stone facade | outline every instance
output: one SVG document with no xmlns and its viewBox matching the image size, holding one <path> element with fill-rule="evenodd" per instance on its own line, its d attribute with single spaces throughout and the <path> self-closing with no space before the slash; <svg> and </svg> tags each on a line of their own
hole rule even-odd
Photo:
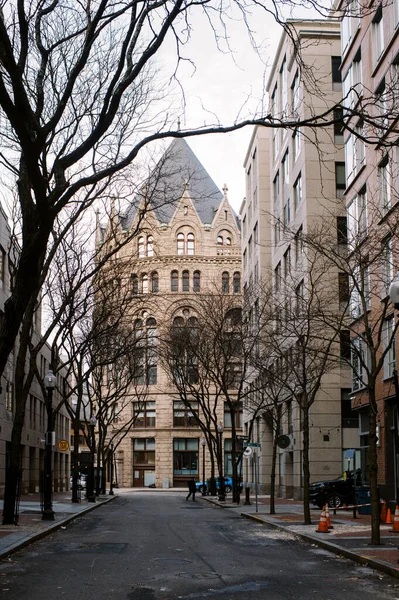
<svg viewBox="0 0 399 600">
<path fill-rule="evenodd" d="M 222 290 L 222 280 L 229 282 L 229 293 L 241 294 L 241 242 L 237 218 L 228 202 L 226 187 L 220 192 L 189 147 L 186 141 L 177 139 L 171 144 L 161 161 L 165 177 L 157 173 L 153 189 L 150 182 L 144 193 L 141 206 L 150 198 L 144 219 L 138 227 L 139 231 L 118 253 L 117 260 L 123 265 L 126 285 L 133 285 L 133 298 L 129 319 L 133 324 L 138 318 L 144 326 L 149 323 L 155 337 L 177 317 L 187 320 L 194 315 L 193 304 L 196 295 L 213 290 L 220 294 Z M 203 472 L 201 432 L 197 425 L 191 425 L 184 409 L 180 411 L 180 420 L 187 420 L 183 426 L 174 424 L 174 403 L 179 399 L 158 359 L 149 371 L 144 410 L 140 412 L 140 418 L 122 441 L 118 441 L 118 430 L 123 430 L 123 414 L 111 434 L 116 434 L 115 456 L 116 460 L 116 474 L 118 485 L 123 487 L 155 485 L 159 487 L 186 486 L 189 476 L 201 481 Z M 134 230 L 140 217 L 140 207 L 137 207 L 121 219 L 117 235 Z M 230 435 L 226 425 L 224 434 L 225 448 Z M 131 405 L 127 410 L 125 420 L 131 417 Z M 219 407 L 220 421 L 223 422 L 223 407 Z M 210 475 L 208 462 L 206 458 L 206 478 Z M 179 412 L 175 406 L 175 416 Z M 133 389 L 131 398 L 134 403 Z M 187 468 L 189 461 L 192 468 Z"/>
</svg>

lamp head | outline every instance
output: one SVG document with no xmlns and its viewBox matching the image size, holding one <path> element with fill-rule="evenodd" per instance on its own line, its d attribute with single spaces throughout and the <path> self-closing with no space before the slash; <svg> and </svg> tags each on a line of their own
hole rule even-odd
<svg viewBox="0 0 399 600">
<path fill-rule="evenodd" d="M 97 423 L 97 419 L 95 415 L 92 415 L 89 420 L 90 426 L 91 424 L 94 428 L 95 427 Z"/>
<path fill-rule="evenodd" d="M 50 369 L 45 376 L 44 379 L 44 384 L 46 388 L 46 389 L 51 390 L 55 388 L 56 386 L 56 378 L 52 371 Z"/>
<path fill-rule="evenodd" d="M 223 433 L 224 429 L 224 427 L 222 423 L 219 423 L 217 427 L 217 429 L 219 433 Z"/>
<path fill-rule="evenodd" d="M 206 440 L 203 438 L 201 441 L 202 446 L 205 447 L 206 445 Z"/>
</svg>

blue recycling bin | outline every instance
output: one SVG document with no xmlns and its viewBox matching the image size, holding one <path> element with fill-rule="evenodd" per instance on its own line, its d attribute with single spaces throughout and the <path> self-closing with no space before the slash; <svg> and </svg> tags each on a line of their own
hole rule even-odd
<svg viewBox="0 0 399 600">
<path fill-rule="evenodd" d="M 359 506 L 358 513 L 362 515 L 367 515 L 371 514 L 370 497 L 370 487 L 364 487 L 356 489 L 356 505 L 364 504 L 368 504 L 368 506 Z"/>
</svg>

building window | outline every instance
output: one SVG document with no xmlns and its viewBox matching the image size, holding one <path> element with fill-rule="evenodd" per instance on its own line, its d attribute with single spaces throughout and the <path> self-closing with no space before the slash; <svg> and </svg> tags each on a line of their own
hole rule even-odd
<svg viewBox="0 0 399 600">
<path fill-rule="evenodd" d="M 149 257 L 153 257 L 154 255 L 153 238 L 152 236 L 148 236 L 147 239 L 147 256 Z"/>
<path fill-rule="evenodd" d="M 279 172 L 277 172 L 276 176 L 273 182 L 273 186 L 274 208 L 274 214 L 276 217 L 280 217 L 280 187 Z"/>
<path fill-rule="evenodd" d="M 225 271 L 225 272 L 222 273 L 222 293 L 229 293 L 229 282 L 230 278 L 229 273 Z"/>
<path fill-rule="evenodd" d="M 368 353 L 366 344 L 364 340 L 360 335 L 352 340 L 352 351 L 351 355 L 352 357 L 351 361 L 352 365 L 352 390 L 355 391 L 366 387 L 368 380 L 367 372 L 368 362 Z"/>
<path fill-rule="evenodd" d="M 373 43 L 374 61 L 377 62 L 381 56 L 384 50 L 384 42 L 383 21 L 382 4 L 380 4 L 376 11 L 375 15 L 372 22 L 372 33 Z"/>
<path fill-rule="evenodd" d="M 296 115 L 298 114 L 300 106 L 300 81 L 299 72 L 297 71 L 294 78 L 291 88 L 291 100 L 292 112 Z"/>
<path fill-rule="evenodd" d="M 148 275 L 146 274 L 142 274 L 141 279 L 142 294 L 147 294 L 149 291 L 149 284 Z"/>
<path fill-rule="evenodd" d="M 386 297 L 388 294 L 390 285 L 393 279 L 393 266 L 392 241 L 390 237 L 383 240 L 382 245 L 382 297 Z"/>
<path fill-rule="evenodd" d="M 386 353 L 384 359 L 384 378 L 389 378 L 393 377 L 394 371 L 396 367 L 396 357 L 395 338 L 394 334 L 395 328 L 395 322 L 393 314 L 392 316 L 385 320 L 383 326 L 383 340 L 384 350 Z"/>
<path fill-rule="evenodd" d="M 331 56 L 332 79 L 332 89 L 335 91 L 341 91 L 342 87 L 341 68 L 340 70 L 341 64 L 341 56 Z"/>
<path fill-rule="evenodd" d="M 285 201 L 283 217 L 284 221 L 284 225 L 286 228 L 289 224 L 291 220 L 290 197 Z"/>
<path fill-rule="evenodd" d="M 2 247 L 0 245 L 0 288 L 4 290 L 5 289 L 6 281 L 6 253 Z"/>
<path fill-rule="evenodd" d="M 344 144 L 344 126 L 343 115 L 343 111 L 340 107 L 340 109 L 334 109 L 334 144 Z"/>
<path fill-rule="evenodd" d="M 178 281 L 179 277 L 178 275 L 178 271 L 175 270 L 171 272 L 171 292 L 178 292 Z"/>
<path fill-rule="evenodd" d="M 290 275 L 291 269 L 291 251 L 290 246 L 285 253 L 283 257 L 284 273 L 284 278 L 286 281 L 289 275 Z"/>
<path fill-rule="evenodd" d="M 345 163 L 337 162 L 335 164 L 335 175 L 336 197 L 341 199 L 344 195 L 346 187 L 345 170 Z"/>
<path fill-rule="evenodd" d="M 195 243 L 194 234 L 192 233 L 188 233 L 187 238 L 187 255 L 194 255 L 195 251 Z"/>
<path fill-rule="evenodd" d="M 294 239 L 295 253 L 295 265 L 298 266 L 302 262 L 304 251 L 303 234 L 303 230 L 302 225 L 298 230 L 296 234 Z"/>
<path fill-rule="evenodd" d="M 366 188 L 363 188 L 351 201 L 348 206 L 348 240 L 352 249 L 358 244 L 359 244 L 367 233 L 367 201 Z"/>
<path fill-rule="evenodd" d="M 289 181 L 289 155 L 288 150 L 287 150 L 284 155 L 282 162 L 282 174 L 284 183 L 288 183 Z"/>
<path fill-rule="evenodd" d="M 239 272 L 235 272 L 233 276 L 233 290 L 234 294 L 239 294 L 241 291 L 241 275 Z"/>
<path fill-rule="evenodd" d="M 186 406 L 185 403 L 178 401 L 173 401 L 173 427 L 198 427 L 198 402 L 190 402 L 190 407 Z"/>
<path fill-rule="evenodd" d="M 301 175 L 300 173 L 294 185 L 294 204 L 295 212 L 296 212 L 299 206 L 302 201 L 302 180 Z"/>
<path fill-rule="evenodd" d="M 370 279 L 370 274 L 368 266 L 362 267 L 357 266 L 353 272 L 353 286 L 351 292 L 351 315 L 354 320 L 358 319 L 363 313 L 364 306 L 366 310 L 370 309 L 371 296 Z"/>
<path fill-rule="evenodd" d="M 133 274 L 131 278 L 132 290 L 132 294 L 137 295 L 139 291 L 139 280 L 137 274 Z"/>
<path fill-rule="evenodd" d="M 156 405 L 155 401 L 147 401 L 145 402 L 134 402 L 134 426 L 137 427 L 143 428 L 156 427 Z"/>
<path fill-rule="evenodd" d="M 295 291 L 295 311 L 297 316 L 301 316 L 303 313 L 305 306 L 304 285 L 304 281 L 302 280 L 296 288 Z"/>
<path fill-rule="evenodd" d="M 157 383 L 157 321 L 153 318 L 148 318 L 145 323 L 141 319 L 137 319 L 134 325 L 134 332 L 136 345 L 135 358 L 134 356 L 136 373 L 135 381 L 137 385 L 153 385 Z"/>
<path fill-rule="evenodd" d="M 231 405 L 231 409 L 226 403 L 224 406 L 224 428 L 232 428 L 232 412 L 233 414 L 236 428 L 242 428 L 243 424 L 243 412 L 242 403 L 238 402 Z"/>
<path fill-rule="evenodd" d="M 378 168 L 379 200 L 380 210 L 383 216 L 390 209 L 391 205 L 391 185 L 390 166 L 388 157 L 387 156 Z"/>
<path fill-rule="evenodd" d="M 14 387 L 12 382 L 8 381 L 6 383 L 6 389 L 5 393 L 6 399 L 6 411 L 10 412 L 11 413 L 13 412 L 14 404 Z"/>
<path fill-rule="evenodd" d="M 338 216 L 337 219 L 337 241 L 338 245 L 346 245 L 348 241 L 347 224 L 347 217 L 345 216 Z"/>
<path fill-rule="evenodd" d="M 274 271 L 274 275 L 275 291 L 279 291 L 281 288 L 281 262 L 280 264 L 279 262 Z"/>
<path fill-rule="evenodd" d="M 295 129 L 293 135 L 293 154 L 294 162 L 297 160 L 300 153 L 301 136 L 300 131 L 299 129 Z"/>
<path fill-rule="evenodd" d="M 159 277 L 157 272 L 153 272 L 151 275 L 151 290 L 153 293 L 157 293 L 159 290 Z"/>
<path fill-rule="evenodd" d="M 196 292 L 200 292 L 201 282 L 201 275 L 200 271 L 194 271 L 193 276 L 193 291 Z"/>
<path fill-rule="evenodd" d="M 140 236 L 138 240 L 138 255 L 140 258 L 145 256 L 145 252 L 144 237 Z"/>
<path fill-rule="evenodd" d="M 194 476 L 198 474 L 198 449 L 199 443 L 198 439 L 182 438 L 177 438 L 173 440 L 173 471 L 174 475 Z"/>
<path fill-rule="evenodd" d="M 189 290 L 189 271 L 185 270 L 182 274 L 182 291 L 184 292 L 188 292 Z"/>
<path fill-rule="evenodd" d="M 133 443 L 134 453 L 133 459 L 134 461 L 134 465 L 136 468 L 139 464 L 146 465 L 155 465 L 155 439 L 151 438 L 144 439 L 140 439 L 136 438 Z"/>
<path fill-rule="evenodd" d="M 179 233 L 177 236 L 177 253 L 178 255 L 182 255 L 184 254 L 185 246 L 185 240 L 184 235 L 183 233 Z"/>
<path fill-rule="evenodd" d="M 351 389 L 341 389 L 341 423 L 343 428 L 358 428 L 359 423 L 358 420 L 358 416 L 357 412 L 352 411 L 351 400 Z"/>
</svg>

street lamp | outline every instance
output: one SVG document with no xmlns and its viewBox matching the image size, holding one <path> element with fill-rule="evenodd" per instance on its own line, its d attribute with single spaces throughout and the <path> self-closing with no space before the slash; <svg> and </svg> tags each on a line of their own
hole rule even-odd
<svg viewBox="0 0 399 600">
<path fill-rule="evenodd" d="M 111 462 L 110 467 L 110 486 L 109 495 L 114 495 L 113 487 L 114 469 L 113 467 L 114 463 L 114 442 L 112 441 L 111 440 L 110 447 Z"/>
<path fill-rule="evenodd" d="M 52 403 L 53 391 L 56 385 L 56 377 L 50 369 L 44 378 L 44 385 L 47 391 L 46 403 L 47 417 L 47 428 L 45 436 L 45 461 L 44 470 L 43 493 L 43 505 L 42 520 L 54 520 L 54 512 L 52 506 L 52 447 L 54 439 L 54 433 L 52 430 Z"/>
<path fill-rule="evenodd" d="M 206 495 L 205 478 L 205 455 L 206 441 L 204 438 L 201 440 L 202 450 L 202 479 L 203 483 L 201 496 L 205 496 Z"/>
<path fill-rule="evenodd" d="M 88 475 L 87 486 L 87 502 L 96 502 L 96 499 L 94 491 L 94 472 L 95 438 L 95 428 L 97 421 L 96 417 L 94 415 L 89 418 L 89 429 L 90 451 L 90 459 Z"/>
<path fill-rule="evenodd" d="M 219 478 L 219 486 L 218 497 L 219 501 L 225 501 L 225 489 L 223 471 L 223 450 L 222 445 L 224 428 L 222 423 L 218 423 L 217 430 L 220 437 L 219 438 L 220 463 Z"/>
<path fill-rule="evenodd" d="M 398 415 L 399 417 L 399 390 L 398 375 L 396 365 L 393 372 L 396 402 L 396 410 L 393 411 L 394 439 L 394 459 L 393 463 L 394 467 L 394 481 L 395 487 L 396 505 L 399 501 L 398 463 L 397 457 L 399 448 Z M 399 272 L 397 272 L 395 278 L 391 283 L 389 289 L 389 297 L 396 310 L 399 310 Z"/>
</svg>

